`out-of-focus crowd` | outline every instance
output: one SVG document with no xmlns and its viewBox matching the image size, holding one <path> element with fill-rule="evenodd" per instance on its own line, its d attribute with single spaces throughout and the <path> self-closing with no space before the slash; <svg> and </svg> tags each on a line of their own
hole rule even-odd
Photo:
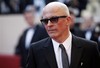
<svg viewBox="0 0 100 68">
<path fill-rule="evenodd" d="M 100 13 L 100 8 L 99 10 L 100 4 L 100 0 L 0 0 L 0 7 L 1 11 L 0 9 L 0 14 L 4 14 L 15 13 L 22 13 L 24 10 L 26 6 L 30 4 L 35 6 L 36 7 L 38 12 L 40 12 L 43 7 L 50 2 L 55 1 L 59 1 L 65 3 L 68 7 L 72 7 L 74 10 L 77 16 L 81 16 L 80 15 L 83 10 L 85 10 L 92 14 L 92 15 L 99 16 L 100 16 L 99 11 Z"/>
<path fill-rule="evenodd" d="M 15 54 L 20 55 L 21 57 L 21 66 L 24 68 L 26 59 L 28 52 L 28 48 L 30 44 L 37 41 L 42 39 L 46 37 L 48 37 L 47 33 L 45 32 L 44 27 L 40 25 L 36 25 L 34 24 L 35 14 L 36 14 L 41 17 L 41 12 L 44 6 L 50 2 L 54 1 L 58 1 L 62 2 L 68 6 L 69 8 L 70 13 L 72 18 L 72 22 L 70 26 L 70 29 L 72 33 L 73 34 L 80 37 L 84 38 L 88 40 L 92 40 L 97 42 L 99 46 L 99 52 L 100 50 L 100 0 L 0 0 L 0 15 L 15 14 L 23 14 L 25 18 L 25 19 L 29 25 L 30 27 L 26 29 L 22 35 L 19 39 L 17 46 L 16 44 Z"/>
<path fill-rule="evenodd" d="M 75 19 L 73 19 L 73 24 L 72 22 L 71 28 L 75 28 L 73 29 L 75 30 L 71 29 L 73 33 L 81 37 L 86 38 L 86 39 L 96 41 L 100 46 L 100 12 L 99 14 L 100 10 L 100 0 L 0 0 L 0 14 L 19 14 L 23 13 L 23 12 L 27 5 L 34 5 L 36 9 L 36 14 L 37 12 L 38 16 L 41 16 L 41 11 L 44 6 L 50 2 L 55 1 L 59 1 L 64 3 L 68 6 L 70 10 L 73 14 L 75 16 L 71 16 Z M 80 30 L 82 32 L 82 36 L 79 32 L 76 31 Z"/>
</svg>

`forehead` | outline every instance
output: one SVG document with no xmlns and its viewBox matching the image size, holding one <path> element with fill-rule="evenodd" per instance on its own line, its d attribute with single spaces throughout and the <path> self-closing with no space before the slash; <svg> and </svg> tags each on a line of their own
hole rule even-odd
<svg viewBox="0 0 100 68">
<path fill-rule="evenodd" d="M 48 8 L 50 9 L 45 9 L 43 13 L 43 15 L 52 15 L 61 14 L 62 13 L 61 9 L 57 8 Z"/>
<path fill-rule="evenodd" d="M 47 5 L 43 10 L 43 15 L 42 13 L 43 16 L 41 17 L 46 17 L 57 16 L 66 15 L 66 11 L 64 7 L 60 5 L 56 4 L 51 4 L 53 5 Z"/>
</svg>

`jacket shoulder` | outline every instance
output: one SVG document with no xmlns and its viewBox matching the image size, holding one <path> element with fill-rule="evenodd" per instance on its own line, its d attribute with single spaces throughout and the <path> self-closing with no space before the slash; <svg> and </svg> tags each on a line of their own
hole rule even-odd
<svg viewBox="0 0 100 68">
<path fill-rule="evenodd" d="M 30 47 L 31 48 L 39 49 L 43 47 L 45 44 L 45 43 L 49 42 L 47 41 L 51 39 L 48 37 L 46 38 L 45 38 L 39 41 L 32 43 Z"/>
<path fill-rule="evenodd" d="M 94 45 L 97 46 L 97 43 L 96 42 L 91 40 L 87 40 L 84 38 L 79 37 L 75 36 L 73 36 L 73 39 L 74 43 L 75 43 L 82 46 L 87 47 L 94 47 Z M 74 40 L 75 40 L 75 41 L 74 42 Z"/>
</svg>

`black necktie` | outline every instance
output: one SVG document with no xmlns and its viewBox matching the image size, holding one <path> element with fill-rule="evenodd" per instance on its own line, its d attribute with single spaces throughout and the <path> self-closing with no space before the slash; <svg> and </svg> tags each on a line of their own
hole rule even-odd
<svg viewBox="0 0 100 68">
<path fill-rule="evenodd" d="M 63 44 L 61 44 L 58 46 L 62 49 L 61 50 L 62 62 L 63 68 L 69 68 L 69 65 L 68 56 L 64 47 Z"/>
</svg>

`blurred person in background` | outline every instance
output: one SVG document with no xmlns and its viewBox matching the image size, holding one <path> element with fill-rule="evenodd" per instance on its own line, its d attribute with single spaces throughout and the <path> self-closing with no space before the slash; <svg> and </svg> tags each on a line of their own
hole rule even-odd
<svg viewBox="0 0 100 68">
<path fill-rule="evenodd" d="M 23 13 L 24 10 L 27 5 L 33 5 L 33 1 L 31 0 L 0 0 L 1 3 L 0 4 L 1 11 L 0 9 L 2 15 L 3 14 L 12 14 L 19 13 Z"/>
<path fill-rule="evenodd" d="M 81 12 L 86 9 L 86 5 L 88 4 L 88 0 L 72 0 L 73 2 L 73 6 L 78 8 L 79 12 L 78 17 L 82 16 L 81 15 Z"/>
<path fill-rule="evenodd" d="M 92 35 L 91 40 L 96 41 L 98 43 L 99 47 L 99 52 L 100 50 L 100 22 L 98 22 L 92 32 Z"/>
<path fill-rule="evenodd" d="M 81 25 L 81 29 L 83 30 L 84 34 L 84 38 L 88 40 L 92 40 L 98 43 L 99 47 L 99 51 L 100 49 L 100 22 L 96 23 L 98 22 L 95 22 L 95 20 L 92 14 L 89 12 L 85 10 L 82 12 L 82 17 L 84 20 L 84 21 Z"/>
<path fill-rule="evenodd" d="M 70 8 L 69 10 L 70 14 L 72 21 L 71 19 L 70 30 L 72 33 L 73 34 L 80 37 L 84 37 L 83 31 L 80 29 L 80 23 L 78 22 L 76 22 L 76 16 L 74 11 L 73 10 L 75 9 Z M 78 25 L 78 26 L 77 27 L 77 25 Z"/>
<path fill-rule="evenodd" d="M 98 43 L 99 47 L 99 52 L 100 50 L 100 23 L 97 23 L 95 26 L 95 27 L 88 29 L 84 31 L 84 35 L 87 40 L 92 40 Z M 95 22 L 94 21 L 94 23 L 95 23 Z"/>
<path fill-rule="evenodd" d="M 91 13 L 94 17 L 98 18 L 99 17 L 100 19 L 100 0 L 89 0 L 87 5 L 86 6 L 86 10 Z"/>
<path fill-rule="evenodd" d="M 21 58 L 21 67 L 24 68 L 25 68 L 25 64 L 28 51 L 29 45 L 34 42 L 38 41 L 44 38 L 48 37 L 48 35 L 43 26 L 38 24 L 36 25 L 34 21 L 35 21 L 36 17 L 35 19 L 35 9 L 33 5 L 28 5 L 25 9 L 24 14 L 23 14 L 26 21 L 29 26 L 30 27 L 26 29 L 21 36 L 19 40 L 15 50 L 15 54 L 20 56 Z"/>
<path fill-rule="evenodd" d="M 20 11 L 22 14 L 27 5 L 34 5 L 33 2 L 33 0 L 20 0 Z"/>
<path fill-rule="evenodd" d="M 93 28 L 95 23 L 94 24 L 94 20 L 92 14 L 87 11 L 83 10 L 85 11 L 82 11 L 81 18 L 82 16 L 83 21 L 80 27 L 84 32 L 84 38 L 88 39 L 86 40 L 91 40 Z"/>
<path fill-rule="evenodd" d="M 0 10 L 2 14 L 11 14 L 20 13 L 20 0 L 2 0 L 0 6 L 1 10 Z"/>
<path fill-rule="evenodd" d="M 86 7 L 86 6 L 88 2 L 88 0 L 60 0 L 65 2 L 62 3 L 64 3 L 69 7 L 75 8 L 73 9 L 78 12 L 77 15 L 77 17 L 80 17 L 81 11 L 87 8 Z"/>
<path fill-rule="evenodd" d="M 10 13 L 10 11 L 9 2 L 11 1 L 7 0 L 0 0 L 0 10 L 1 14 L 5 14 Z"/>
</svg>

